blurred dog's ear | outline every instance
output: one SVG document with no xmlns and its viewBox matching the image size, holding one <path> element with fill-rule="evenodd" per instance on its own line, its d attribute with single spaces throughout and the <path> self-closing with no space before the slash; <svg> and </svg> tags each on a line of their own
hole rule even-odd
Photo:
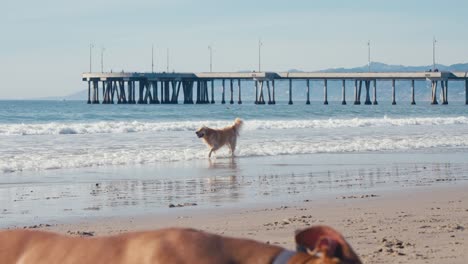
<svg viewBox="0 0 468 264">
<path fill-rule="evenodd" d="M 340 233 L 328 226 L 316 226 L 307 229 L 296 231 L 295 239 L 296 243 L 297 251 L 308 253 L 316 254 L 320 253 L 324 256 L 321 257 L 330 259 L 335 258 L 340 259 L 339 263 L 350 264 L 361 264 L 361 261 L 351 247 L 341 235 Z"/>
</svg>

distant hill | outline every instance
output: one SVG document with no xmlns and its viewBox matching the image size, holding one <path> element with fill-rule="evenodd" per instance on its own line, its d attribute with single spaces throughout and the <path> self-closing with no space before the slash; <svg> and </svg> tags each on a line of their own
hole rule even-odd
<svg viewBox="0 0 468 264">
<path fill-rule="evenodd" d="M 370 68 L 372 72 L 416 72 L 425 71 L 429 69 L 432 69 L 432 65 L 422 66 L 413 66 L 395 65 L 391 65 L 383 63 L 377 62 L 371 62 Z M 457 64 L 449 65 L 449 66 L 438 64 L 434 66 L 441 71 L 468 71 L 468 63 L 459 63 Z M 319 72 L 368 72 L 368 65 L 358 67 L 350 68 L 333 68 L 316 71 Z M 287 72 L 298 72 L 298 69 L 292 69 Z"/>
<path fill-rule="evenodd" d="M 63 96 L 46 97 L 40 98 L 34 98 L 34 100 L 71 100 L 69 101 L 78 100 L 80 101 L 87 100 L 88 93 L 87 89 L 85 89 L 80 91 L 79 91 L 69 95 Z"/>
</svg>

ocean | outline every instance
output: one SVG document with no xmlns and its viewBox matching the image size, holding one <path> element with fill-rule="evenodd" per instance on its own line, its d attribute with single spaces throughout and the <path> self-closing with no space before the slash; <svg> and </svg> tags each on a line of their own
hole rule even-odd
<svg viewBox="0 0 468 264">
<path fill-rule="evenodd" d="M 429 152 L 468 148 L 468 108 L 459 102 L 444 106 L 432 106 L 425 102 L 415 106 L 404 104 L 393 106 L 386 101 L 376 106 L 332 104 L 325 106 L 316 101 L 311 105 L 297 103 L 291 106 L 280 103 L 274 106 L 258 105 L 247 102 L 241 105 L 182 105 L 88 105 L 79 101 L 0 101 L 0 173 L 8 173 L 73 168 L 144 164 L 172 161 L 184 161 L 196 159 L 206 159 L 207 149 L 195 135 L 194 131 L 201 126 L 220 127 L 230 125 L 236 116 L 246 121 L 238 145 L 237 156 L 243 158 L 258 156 L 270 156 L 323 153 L 410 151 L 414 150 Z M 218 152 L 217 157 L 225 157 L 230 154 L 226 149 Z"/>
<path fill-rule="evenodd" d="M 326 106 L 316 100 L 309 106 L 297 100 L 293 106 L 281 101 L 274 105 L 257 105 L 247 101 L 242 104 L 184 105 L 89 105 L 81 101 L 0 101 L 0 195 L 1 209 L 0 220 L 6 225 L 53 219 L 145 213 L 165 209 L 171 203 L 195 202 L 200 207 L 235 205 L 265 201 L 300 199 L 321 193 L 346 191 L 350 192 L 371 191 L 381 187 L 390 188 L 406 185 L 430 184 L 437 181 L 468 180 L 468 107 L 461 102 L 454 102 L 447 105 L 431 105 L 426 101 L 413 106 L 404 101 L 393 107 L 390 102 L 381 101 L 378 105 L 342 105 L 336 101 Z M 240 134 L 235 160 L 231 159 L 227 148 L 220 150 L 211 161 L 207 159 L 208 149 L 194 133 L 199 126 L 220 127 L 230 125 L 237 116 L 246 121 Z"/>
</svg>

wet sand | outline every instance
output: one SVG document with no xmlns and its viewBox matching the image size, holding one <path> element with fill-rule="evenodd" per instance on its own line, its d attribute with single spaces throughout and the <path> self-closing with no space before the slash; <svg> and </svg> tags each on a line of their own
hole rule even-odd
<svg viewBox="0 0 468 264">
<path fill-rule="evenodd" d="M 50 230 L 77 236 L 109 235 L 128 231 L 163 228 L 172 226 L 191 227 L 225 235 L 251 238 L 293 249 L 293 230 L 317 224 L 331 226 L 342 232 L 366 263 L 468 263 L 468 166 L 465 152 L 441 153 L 331 154 L 238 159 L 220 159 L 209 162 L 169 163 L 162 166 L 122 167 L 50 172 L 46 174 L 35 173 L 3 177 L 0 183 L 0 228 L 26 228 Z"/>
<path fill-rule="evenodd" d="M 36 228 L 74 235 L 89 236 L 114 234 L 128 231 L 154 229 L 175 226 L 196 228 L 224 235 L 250 238 L 292 249 L 294 230 L 317 224 L 331 226 L 342 232 L 365 263 L 466 263 L 468 259 L 468 197 L 468 184 L 446 184 L 408 188 L 397 192 L 381 191 L 344 196 L 328 197 L 291 203 L 283 202 L 245 209 L 226 209 L 222 208 L 193 210 L 193 208 L 175 207 L 169 214 L 128 217 L 111 217 L 97 220 L 47 226 L 40 226 Z"/>
</svg>

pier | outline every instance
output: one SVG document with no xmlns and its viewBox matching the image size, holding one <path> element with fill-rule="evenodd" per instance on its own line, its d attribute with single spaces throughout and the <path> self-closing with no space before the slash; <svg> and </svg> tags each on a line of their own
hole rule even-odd
<svg viewBox="0 0 468 264">
<path fill-rule="evenodd" d="M 397 105 L 396 98 L 397 87 L 394 82 L 404 80 L 412 82 L 410 87 L 411 94 L 410 101 L 412 105 L 416 104 L 414 85 L 415 81 L 431 81 L 431 104 L 448 104 L 448 93 L 449 81 L 464 81 L 465 87 L 465 104 L 468 104 L 468 72 L 443 72 L 370 72 L 360 73 L 356 72 L 334 73 L 308 72 L 280 72 L 198 73 L 137 73 L 117 72 L 105 73 L 82 73 L 82 80 L 88 82 L 88 104 L 179 104 L 179 96 L 183 96 L 183 104 L 214 104 L 214 81 L 220 81 L 222 86 L 221 97 L 221 104 L 235 104 L 235 90 L 237 90 L 237 103 L 242 104 L 242 88 L 254 93 L 254 103 L 259 105 L 268 104 L 272 105 L 276 104 L 275 93 L 275 81 L 289 81 L 289 97 L 288 104 L 293 105 L 293 83 L 306 86 L 306 94 L 305 103 L 310 105 L 310 81 L 323 80 L 323 104 L 328 105 L 328 80 L 342 80 L 342 99 L 341 104 L 346 105 L 346 81 L 354 81 L 354 105 L 360 105 L 363 88 L 365 88 L 365 105 L 378 105 L 377 94 L 378 82 L 391 81 L 392 96 L 391 101 L 393 105 Z M 246 80 L 253 81 L 253 87 L 241 87 L 241 82 Z M 438 102 L 438 89 L 440 83 L 440 94 Z M 99 99 L 102 92 L 102 101 Z"/>
</svg>

